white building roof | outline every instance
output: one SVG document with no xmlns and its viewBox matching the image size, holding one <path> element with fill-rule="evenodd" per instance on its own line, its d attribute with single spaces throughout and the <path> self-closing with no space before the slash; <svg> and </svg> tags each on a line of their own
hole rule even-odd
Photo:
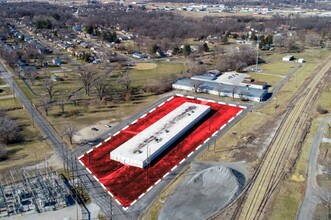
<svg viewBox="0 0 331 220">
<path fill-rule="evenodd" d="M 182 135 L 207 114 L 210 110 L 210 106 L 186 102 L 174 110 L 129 140 L 111 152 L 110 153 L 110 159 L 133 166 L 143 168 L 154 159 Z"/>
<path fill-rule="evenodd" d="M 239 73 L 235 72 L 226 72 L 216 78 L 215 82 L 220 83 L 232 85 L 239 85 L 245 78 L 250 77 L 246 74 Z"/>
</svg>

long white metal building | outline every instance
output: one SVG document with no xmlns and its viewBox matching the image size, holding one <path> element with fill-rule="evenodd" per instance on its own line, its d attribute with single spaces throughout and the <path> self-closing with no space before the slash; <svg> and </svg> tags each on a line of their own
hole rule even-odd
<svg viewBox="0 0 331 220">
<path fill-rule="evenodd" d="M 142 168 L 146 167 L 150 163 L 165 150 L 187 131 L 191 128 L 205 116 L 210 112 L 210 106 L 195 103 L 185 102 L 155 123 L 151 125 L 135 136 L 111 152 L 110 153 L 110 157 L 111 159 L 125 164 Z"/>
</svg>

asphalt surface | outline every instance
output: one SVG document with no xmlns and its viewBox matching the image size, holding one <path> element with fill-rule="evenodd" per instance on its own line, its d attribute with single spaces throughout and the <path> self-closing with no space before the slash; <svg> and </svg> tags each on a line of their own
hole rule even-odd
<svg viewBox="0 0 331 220">
<path fill-rule="evenodd" d="M 315 206 L 319 201 L 318 195 L 321 191 L 321 187 L 319 187 L 316 180 L 316 176 L 318 172 L 318 165 L 317 161 L 319 152 L 319 149 L 326 127 L 331 120 L 331 116 L 330 116 L 323 119 L 317 131 L 311 146 L 308 165 L 308 176 L 306 190 L 303 202 L 302 203 L 299 212 L 297 216 L 297 220 L 312 220 Z"/>
</svg>

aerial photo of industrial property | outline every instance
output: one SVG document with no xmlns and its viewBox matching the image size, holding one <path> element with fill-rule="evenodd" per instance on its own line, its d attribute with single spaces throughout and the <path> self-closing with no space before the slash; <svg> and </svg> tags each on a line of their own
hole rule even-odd
<svg viewBox="0 0 331 220">
<path fill-rule="evenodd" d="M 331 0 L 321 0 L 86 0 L 0 0 L 0 219 L 55 220 L 90 220 L 95 219 L 142 220 L 331 220 Z"/>
</svg>

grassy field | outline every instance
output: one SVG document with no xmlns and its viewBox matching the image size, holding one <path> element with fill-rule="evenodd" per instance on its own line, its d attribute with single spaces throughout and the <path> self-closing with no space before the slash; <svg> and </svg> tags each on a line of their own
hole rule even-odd
<svg viewBox="0 0 331 220">
<path fill-rule="evenodd" d="M 20 100 L 19 102 L 18 99 L 13 97 L 13 98 L 4 99 L 0 99 L 0 108 L 10 109 L 13 108 L 20 108 L 21 106 Z"/>
<path fill-rule="evenodd" d="M 0 97 L 3 96 L 9 95 L 13 94 L 12 89 L 11 91 L 10 87 L 4 87 L 0 88 L 2 90 L 4 90 L 0 93 Z"/>
<path fill-rule="evenodd" d="M 154 68 L 145 69 L 143 70 L 134 68 L 130 70 L 130 75 L 132 79 L 134 88 L 135 87 L 146 86 L 146 83 L 152 83 L 164 76 L 170 75 L 172 74 L 176 76 L 180 77 L 185 70 L 186 72 L 185 65 L 182 63 L 162 62 L 156 62 L 156 66 L 154 66 Z"/>
<path fill-rule="evenodd" d="M 18 167 L 35 164 L 38 161 L 42 161 L 45 157 L 49 157 L 52 153 L 52 149 L 50 145 L 44 140 L 41 131 L 37 127 L 32 125 L 31 117 L 30 116 L 25 109 L 19 109 L 17 110 L 7 111 L 8 116 L 16 121 L 20 128 L 18 135 L 24 139 L 19 143 L 7 145 L 9 146 L 7 148 L 9 157 L 7 160 L 0 162 L 0 171 L 1 171 L 15 167 Z M 12 98 L 7 100 L 0 100 L 0 108 L 8 108 L 9 106 L 16 107 L 20 107 L 20 103 Z"/>
</svg>

